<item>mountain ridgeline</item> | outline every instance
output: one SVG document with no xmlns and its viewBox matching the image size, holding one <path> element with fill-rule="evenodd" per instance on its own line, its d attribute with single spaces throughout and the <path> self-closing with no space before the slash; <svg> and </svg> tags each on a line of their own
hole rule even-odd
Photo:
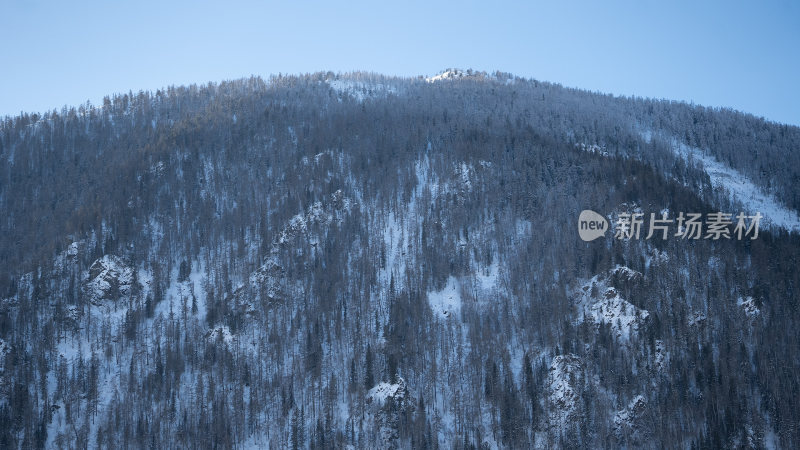
<svg viewBox="0 0 800 450">
<path fill-rule="evenodd" d="M 673 102 L 609 96 L 497 73 L 449 70 L 434 78 L 400 78 L 364 73 L 276 76 L 118 95 L 97 104 L 5 118 L 0 123 L 0 409 L 0 448 L 639 448 L 791 448 L 800 446 L 800 310 L 796 301 L 800 284 L 800 129 L 738 112 Z M 757 239 L 616 239 L 612 231 L 592 243 L 578 238 L 577 218 L 585 208 L 615 217 L 627 211 L 755 214 L 760 207 L 765 217 Z"/>
</svg>

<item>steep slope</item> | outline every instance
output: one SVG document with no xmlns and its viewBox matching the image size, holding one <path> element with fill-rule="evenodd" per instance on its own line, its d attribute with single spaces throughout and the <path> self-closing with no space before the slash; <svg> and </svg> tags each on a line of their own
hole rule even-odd
<svg viewBox="0 0 800 450">
<path fill-rule="evenodd" d="M 800 311 L 796 306 L 800 241 L 790 213 L 798 208 L 796 151 L 800 130 L 737 113 L 651 100 L 615 98 L 507 75 L 452 70 L 435 77 L 407 79 L 360 73 L 257 78 L 109 98 L 103 105 L 5 119 L 0 127 L 0 206 L 5 213 L 0 235 L 0 447 L 399 448 L 661 447 L 797 446 L 800 441 L 795 395 L 800 367 Z M 582 242 L 574 228 L 580 211 L 588 208 L 618 218 L 623 211 L 706 213 L 765 206 L 772 223 L 754 240 L 615 239 L 612 232 L 593 242 Z M 741 159 L 718 148 L 745 133 L 760 154 Z M 720 166 L 675 150 L 704 147 Z M 773 170 L 773 155 L 782 155 L 784 167 Z"/>
</svg>

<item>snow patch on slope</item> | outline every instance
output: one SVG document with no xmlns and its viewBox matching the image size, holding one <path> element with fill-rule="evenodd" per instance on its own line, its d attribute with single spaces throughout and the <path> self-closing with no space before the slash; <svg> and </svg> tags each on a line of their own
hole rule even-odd
<svg viewBox="0 0 800 450">
<path fill-rule="evenodd" d="M 601 146 L 596 144 L 576 143 L 575 145 L 577 149 L 584 152 L 593 154 L 597 154 L 601 156 L 608 157 L 610 153 L 607 151 L 605 146 Z"/>
<path fill-rule="evenodd" d="M 406 387 L 403 379 L 399 379 L 397 383 L 392 383 L 382 382 L 369 390 L 367 396 L 371 400 L 381 405 L 385 403 L 386 399 L 390 397 L 394 398 L 400 394 L 404 395 Z"/>
<path fill-rule="evenodd" d="M 433 291 L 428 293 L 428 298 L 429 304 L 435 316 L 445 319 L 454 315 L 458 316 L 461 309 L 462 301 L 458 282 L 455 277 L 448 277 L 447 285 L 440 291 Z"/>
<path fill-rule="evenodd" d="M 672 147 L 676 154 L 685 160 L 691 159 L 702 162 L 703 168 L 710 178 L 712 184 L 715 188 L 724 187 L 732 199 L 741 203 L 745 209 L 744 214 L 749 215 L 755 215 L 758 211 L 763 215 L 762 226 L 769 227 L 781 227 L 787 230 L 800 232 L 800 217 L 797 212 L 785 206 L 773 196 L 765 193 L 746 176 L 710 155 L 697 148 L 690 147 L 673 139 Z"/>
<path fill-rule="evenodd" d="M 456 168 L 455 172 L 459 185 L 461 189 L 467 192 L 472 192 L 472 181 L 475 176 L 475 169 L 470 165 L 462 161 Z"/>
<path fill-rule="evenodd" d="M 498 286 L 499 272 L 499 265 L 497 261 L 493 261 L 491 265 L 487 268 L 478 270 L 475 275 L 478 287 L 485 291 L 491 291 Z"/>
<path fill-rule="evenodd" d="M 222 325 L 215 327 L 207 333 L 207 339 L 211 342 L 215 342 L 219 340 L 226 344 L 230 344 L 233 340 L 233 335 L 230 330 L 228 326 Z"/>
</svg>

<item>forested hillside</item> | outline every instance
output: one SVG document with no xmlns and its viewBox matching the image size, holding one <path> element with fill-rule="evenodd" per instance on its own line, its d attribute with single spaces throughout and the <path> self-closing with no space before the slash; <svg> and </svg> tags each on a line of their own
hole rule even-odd
<svg viewBox="0 0 800 450">
<path fill-rule="evenodd" d="M 0 134 L 0 448 L 620 448 L 794 448 L 800 446 L 800 309 L 797 302 L 800 285 L 800 128 L 770 122 L 743 113 L 667 101 L 614 97 L 496 73 L 449 70 L 436 78 L 398 78 L 366 73 L 278 76 L 116 95 L 96 104 L 2 119 Z M 578 238 L 577 218 L 584 208 L 615 216 L 629 211 L 764 214 L 757 239 L 616 239 L 612 231 L 593 243 Z"/>
</svg>

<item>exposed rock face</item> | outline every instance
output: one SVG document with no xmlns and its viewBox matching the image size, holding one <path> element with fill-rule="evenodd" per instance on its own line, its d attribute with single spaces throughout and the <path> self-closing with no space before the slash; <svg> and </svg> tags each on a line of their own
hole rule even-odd
<svg viewBox="0 0 800 450">
<path fill-rule="evenodd" d="M 630 339 L 631 333 L 639 331 L 649 318 L 649 312 L 637 307 L 620 297 L 615 288 L 608 288 L 603 295 L 603 299 L 597 302 L 590 307 L 590 316 L 597 324 L 608 324 L 616 337 L 621 340 L 626 341 Z"/>
<path fill-rule="evenodd" d="M 643 280 L 643 275 L 639 272 L 629 268 L 625 266 L 618 265 L 610 270 L 610 276 L 612 280 L 616 280 L 622 282 L 627 282 L 631 283 L 635 282 L 639 282 Z"/>
<path fill-rule="evenodd" d="M 698 326 L 703 324 L 706 322 L 707 318 L 706 314 L 701 311 L 697 311 L 690 314 L 688 318 L 687 322 L 689 326 Z"/>
<path fill-rule="evenodd" d="M 669 362 L 669 352 L 665 349 L 663 340 L 655 340 L 655 368 L 659 373 L 663 373 L 667 367 Z"/>
<path fill-rule="evenodd" d="M 399 435 L 400 417 L 415 410 L 415 402 L 404 379 L 398 377 L 394 383 L 381 382 L 368 391 L 366 401 L 371 408 L 371 413 L 381 448 L 397 448 L 397 442 Z"/>
<path fill-rule="evenodd" d="M 295 248 L 302 252 L 313 252 L 324 251 L 324 233 L 332 224 L 341 224 L 345 217 L 356 204 L 348 197 L 344 196 L 340 189 L 330 195 L 330 202 L 315 202 L 304 212 L 293 216 L 283 228 L 273 243 L 270 253 L 261 266 L 250 275 L 248 282 L 237 287 L 226 301 L 234 305 L 233 309 L 248 314 L 255 313 L 254 297 L 257 293 L 264 299 L 270 302 L 279 302 L 285 300 L 287 285 L 286 260 L 280 257 L 281 248 Z"/>
<path fill-rule="evenodd" d="M 614 338 L 621 344 L 630 344 L 632 336 L 645 328 L 650 318 L 650 312 L 635 305 L 624 298 L 618 285 L 630 287 L 642 283 L 643 275 L 639 272 L 624 266 L 619 265 L 609 271 L 607 275 L 597 275 L 577 286 L 573 293 L 575 301 L 586 320 L 595 325 L 608 325 Z"/>
<path fill-rule="evenodd" d="M 262 288 L 266 294 L 269 300 L 274 300 L 278 299 L 282 296 L 281 281 L 285 275 L 285 271 L 276 257 L 270 257 L 263 265 L 250 276 L 251 287 L 254 289 Z"/>
<path fill-rule="evenodd" d="M 367 394 L 367 403 L 373 403 L 377 405 L 385 405 L 387 401 L 393 401 L 397 406 L 404 407 L 409 407 L 413 406 L 413 402 L 409 403 L 411 398 L 406 382 L 403 378 L 397 378 L 395 383 L 382 382 L 371 389 Z"/>
<path fill-rule="evenodd" d="M 583 415 L 581 395 L 585 378 L 585 372 L 582 361 L 579 357 L 573 354 L 555 356 L 547 373 L 546 388 L 548 392 L 547 402 L 551 413 L 548 419 L 549 428 L 563 427 L 580 419 Z"/>
<path fill-rule="evenodd" d="M 426 80 L 429 83 L 446 80 L 453 80 L 466 78 L 470 77 L 477 78 L 485 76 L 485 74 L 473 72 L 471 69 L 466 71 L 458 68 L 449 68 L 436 75 L 432 77 L 427 77 Z"/>
<path fill-rule="evenodd" d="M 7 343 L 2 339 L 0 339 L 0 376 L 1 378 L 4 374 L 5 362 L 5 358 L 6 354 L 10 351 L 10 347 L 8 343 Z"/>
<path fill-rule="evenodd" d="M 645 437 L 646 429 L 644 425 L 647 408 L 647 403 L 645 399 L 642 395 L 638 395 L 630 401 L 627 407 L 615 413 L 613 429 L 615 438 L 621 441 L 626 441 L 630 443 L 635 443 L 639 442 Z"/>
<path fill-rule="evenodd" d="M 95 261 L 89 268 L 88 278 L 84 282 L 83 289 L 90 302 L 95 305 L 99 305 L 107 301 L 115 301 L 124 296 L 130 295 L 133 282 L 133 269 L 125 264 L 120 258 L 110 255 L 106 255 Z"/>
<path fill-rule="evenodd" d="M 746 315 L 748 317 L 752 318 L 757 316 L 760 314 L 761 310 L 758 304 L 752 296 L 748 296 L 744 298 L 739 298 L 737 303 L 742 309 Z"/>
<path fill-rule="evenodd" d="M 221 342 L 225 344 L 230 344 L 234 337 L 233 336 L 228 326 L 221 325 L 213 328 L 206 333 L 206 338 L 211 342 Z"/>
<path fill-rule="evenodd" d="M 10 353 L 10 345 L 2 339 L 0 339 L 0 395 L 7 395 L 10 387 L 9 383 L 9 379 L 12 375 L 6 373 L 5 366 L 7 354 Z"/>
<path fill-rule="evenodd" d="M 331 201 L 324 204 L 318 201 L 309 206 L 305 213 L 298 214 L 291 218 L 288 223 L 279 234 L 278 238 L 274 245 L 286 245 L 291 242 L 297 237 L 304 236 L 310 244 L 317 245 L 318 243 L 312 229 L 316 226 L 326 227 L 333 222 L 341 223 L 343 219 L 344 214 L 348 213 L 353 205 L 353 203 L 349 198 L 344 196 L 340 189 L 329 196 Z"/>
</svg>

